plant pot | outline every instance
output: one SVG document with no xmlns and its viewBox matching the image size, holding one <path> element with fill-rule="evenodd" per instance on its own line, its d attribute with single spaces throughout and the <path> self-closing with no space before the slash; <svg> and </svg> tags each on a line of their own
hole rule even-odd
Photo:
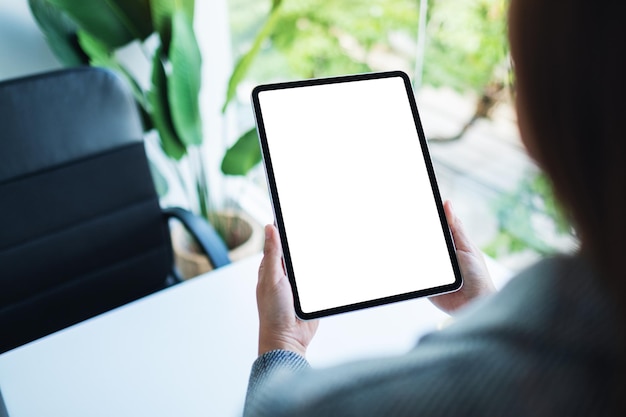
<svg viewBox="0 0 626 417">
<path fill-rule="evenodd" d="M 261 251 L 263 246 L 263 227 L 249 215 L 243 212 L 225 211 L 215 214 L 216 220 L 226 232 L 226 244 L 229 250 L 229 257 L 232 262 L 238 261 Z M 183 279 L 188 279 L 210 271 L 214 268 L 206 256 L 202 254 L 196 242 L 180 223 L 176 222 L 171 226 L 171 232 L 175 263 Z"/>
</svg>

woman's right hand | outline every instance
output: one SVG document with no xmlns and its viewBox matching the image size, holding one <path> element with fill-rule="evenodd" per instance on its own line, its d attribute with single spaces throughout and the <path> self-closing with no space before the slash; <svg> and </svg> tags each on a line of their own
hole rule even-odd
<svg viewBox="0 0 626 417">
<path fill-rule="evenodd" d="M 496 290 L 490 276 L 482 253 L 469 239 L 460 220 L 454 213 L 450 201 L 444 202 L 444 209 L 456 248 L 456 254 L 463 280 L 463 287 L 456 292 L 430 297 L 430 301 L 441 310 L 449 314 L 454 314 L 454 312 L 476 298 L 494 293 Z"/>
<path fill-rule="evenodd" d="M 265 230 L 264 256 L 259 269 L 257 288 L 256 292 L 259 317 L 259 342 L 258 351 L 259 355 L 277 349 L 289 350 L 304 356 L 307 348 L 316 332 L 318 325 L 318 320 L 302 321 L 296 316 L 293 301 L 292 290 L 283 267 L 279 235 L 277 229 L 271 225 L 266 225 Z"/>
</svg>

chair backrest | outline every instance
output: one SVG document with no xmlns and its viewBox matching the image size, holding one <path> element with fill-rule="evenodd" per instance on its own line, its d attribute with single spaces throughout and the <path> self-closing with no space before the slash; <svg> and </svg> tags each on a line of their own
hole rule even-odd
<svg viewBox="0 0 626 417">
<path fill-rule="evenodd" d="M 85 67 L 47 73 L 0 83 L 0 352 L 4 351 L 116 307 L 162 288 L 172 267 L 172 252 L 167 225 L 164 221 L 150 173 L 142 139 L 142 127 L 136 104 L 126 84 L 114 74 L 106 70 Z"/>
</svg>

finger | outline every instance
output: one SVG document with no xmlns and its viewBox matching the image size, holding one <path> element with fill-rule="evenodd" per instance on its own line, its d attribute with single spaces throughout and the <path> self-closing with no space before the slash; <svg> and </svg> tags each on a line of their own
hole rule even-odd
<svg viewBox="0 0 626 417">
<path fill-rule="evenodd" d="M 455 245 L 458 250 L 465 251 L 472 251 L 473 247 L 471 242 L 464 228 L 460 219 L 456 215 L 452 207 L 452 204 L 449 200 L 444 202 L 444 209 L 448 223 L 452 233 Z"/>
</svg>

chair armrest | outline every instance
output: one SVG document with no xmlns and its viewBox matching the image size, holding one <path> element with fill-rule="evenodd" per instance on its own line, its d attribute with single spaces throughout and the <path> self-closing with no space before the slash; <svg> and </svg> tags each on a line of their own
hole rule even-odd
<svg viewBox="0 0 626 417">
<path fill-rule="evenodd" d="M 187 210 L 177 207 L 170 207 L 162 210 L 166 221 L 173 218 L 179 220 L 194 238 L 202 251 L 208 258 L 211 264 L 214 268 L 218 268 L 227 265 L 231 263 L 228 253 L 228 249 L 222 239 L 210 223 L 203 218 L 194 214 Z"/>
</svg>

